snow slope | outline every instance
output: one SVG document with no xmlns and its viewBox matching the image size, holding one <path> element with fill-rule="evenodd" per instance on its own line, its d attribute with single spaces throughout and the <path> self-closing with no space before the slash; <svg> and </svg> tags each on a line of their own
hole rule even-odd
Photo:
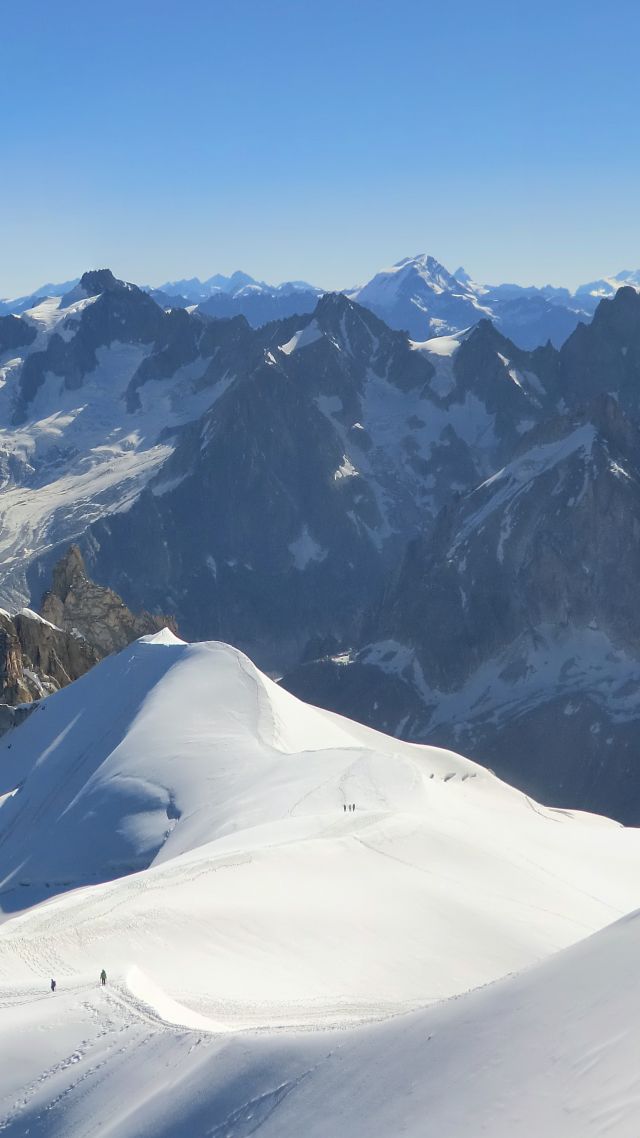
<svg viewBox="0 0 640 1138">
<path fill-rule="evenodd" d="M 542 968 L 464 998 L 427 1006 L 498 979 L 587 936 L 640 904 L 640 833 L 598 817 L 544 808 L 452 752 L 406 744 L 300 702 L 259 673 L 242 653 L 218 643 L 186 645 L 166 632 L 139 641 L 54 696 L 0 743 L 0 900 L 6 918 L 0 929 L 0 1044 L 11 1057 L 0 1071 L 1 1133 L 210 1136 L 263 1134 L 423 1135 L 427 1109 L 438 1138 L 462 1138 L 464 1118 L 474 1117 L 477 1133 L 540 1136 L 528 1121 L 548 1124 L 567 1088 L 579 1098 L 580 1078 L 616 1067 L 622 1030 L 608 1039 L 616 1004 L 611 984 L 584 1006 L 577 1026 L 567 1011 L 588 991 L 599 945 L 632 966 L 638 923 L 629 922 Z M 550 1070 L 548 1038 L 555 1031 L 557 1058 L 536 1116 L 516 1087 Z M 623 1076 L 600 1093 L 599 1112 L 618 1102 Z M 550 1138 L 631 1130 L 549 1129 Z M 95 984 L 102 966 L 110 973 L 104 993 Z M 623 1118 L 636 1087 L 615 1107 Z M 51 974 L 59 981 L 55 997 L 46 989 Z M 493 1130 L 497 1102 L 505 1127 Z M 462 1086 L 474 1111 L 465 1114 Z"/>
<path fill-rule="evenodd" d="M 184 1030 L 166 1021 L 122 985 L 57 991 L 54 998 L 41 992 L 3 992 L 0 1041 L 5 1059 L 0 1070 L 0 1129 L 10 1138 L 31 1134 L 83 1138 L 98 1134 L 116 1138 L 245 1138 L 258 1132 L 262 1138 L 388 1138 L 392 1136 L 452 1138 L 541 1138 L 637 1138 L 640 1107 L 640 1076 L 637 1065 L 640 989 L 636 979 L 640 945 L 640 914 L 636 913 L 540 965 L 457 999 L 381 1023 L 333 1031 L 227 1034 L 196 1025 Z"/>
</svg>

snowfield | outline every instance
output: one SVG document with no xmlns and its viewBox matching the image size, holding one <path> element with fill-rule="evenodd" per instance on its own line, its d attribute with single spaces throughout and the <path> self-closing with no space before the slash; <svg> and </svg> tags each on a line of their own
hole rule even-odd
<svg viewBox="0 0 640 1138">
<path fill-rule="evenodd" d="M 300 702 L 262 675 L 243 654 L 221 643 L 185 644 L 166 632 L 136 642 L 48 700 L 0 743 L 0 1047 L 0 1134 L 128 1137 L 163 1134 L 174 1138 L 323 1135 L 368 1138 L 396 1136 L 562 1138 L 637 1135 L 640 1078 L 635 1065 L 640 989 L 636 982 L 640 918 L 618 919 L 640 906 L 640 832 L 594 816 L 543 808 L 472 762 L 450 752 L 404 743 Z M 104 966 L 109 984 L 97 985 Z"/>
</svg>

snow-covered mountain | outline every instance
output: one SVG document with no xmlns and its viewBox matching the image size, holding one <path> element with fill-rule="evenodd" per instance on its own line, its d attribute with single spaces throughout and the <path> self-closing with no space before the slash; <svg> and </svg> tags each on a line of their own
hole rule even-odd
<svg viewBox="0 0 640 1138">
<path fill-rule="evenodd" d="M 184 297 L 191 303 L 197 303 L 218 292 L 225 293 L 232 295 L 248 286 L 268 288 L 263 282 L 257 282 L 251 276 L 239 270 L 230 275 L 216 274 L 203 281 L 197 277 L 166 281 L 155 288 L 162 293 Z"/>
<path fill-rule="evenodd" d="M 166 282 L 158 288 L 146 288 L 147 292 L 164 308 L 198 306 L 202 313 L 221 319 L 243 315 L 252 326 L 257 328 L 271 321 L 313 311 L 322 290 L 303 281 L 290 281 L 275 285 L 256 280 L 243 272 L 238 271 L 227 277 L 219 273 L 204 281 L 195 278 Z"/>
<path fill-rule="evenodd" d="M 369 282 L 352 293 L 352 299 L 374 311 L 391 326 L 405 329 L 414 340 L 425 340 L 438 335 L 448 335 L 466 328 L 483 318 L 491 317 L 491 310 L 481 304 L 472 283 L 468 279 L 462 282 L 458 281 L 432 256 L 422 254 L 405 258 L 390 268 L 377 273 Z"/>
<path fill-rule="evenodd" d="M 544 1116 L 562 1138 L 579 1131 L 560 1130 L 581 1069 L 582 1096 L 618 1112 L 622 1125 L 633 1113 L 626 1080 L 615 1067 L 627 1021 L 635 1012 L 625 987 L 636 952 L 636 922 L 627 922 L 525 974 L 454 1000 L 449 999 L 541 961 L 629 912 L 640 900 L 640 833 L 598 817 L 545 809 L 458 754 L 404 743 L 299 702 L 257 671 L 246 657 L 222 643 L 186 645 L 166 631 L 136 642 L 51 698 L 0 743 L 0 907 L 0 996 L 6 1060 L 0 1074 L 0 1124 L 6 1134 L 86 1136 L 95 1124 L 115 1137 L 209 1134 L 245 1138 L 259 1125 L 265 1134 L 319 1133 L 318 1101 L 326 1099 L 321 1132 L 388 1135 L 400 1114 L 406 1134 L 423 1134 L 425 1101 L 449 1138 L 463 1137 L 471 1109 L 478 1123 L 498 1110 L 503 1132 L 535 1138 L 532 1124 Z M 521 1095 L 526 1106 L 546 1074 L 544 1106 L 514 1117 Z M 567 1024 L 550 1057 L 547 1034 Z M 109 978 L 103 991 L 97 981 L 102 967 Z M 452 1099 L 451 1064 L 460 1089 Z M 601 1089 L 605 1071 L 617 1076 Z"/>
<path fill-rule="evenodd" d="M 512 380 L 522 354 L 484 323 L 462 338 L 416 345 L 340 294 L 327 294 L 312 314 L 262 330 L 271 345 L 248 365 L 194 427 L 177 438 L 175 451 L 131 507 L 91 526 L 84 545 L 97 579 L 110 581 L 132 604 L 175 611 L 181 628 L 193 635 L 222 636 L 250 652 L 265 666 L 275 671 L 328 645 L 339 645 L 380 589 L 385 569 L 396 561 L 401 547 L 450 499 L 452 491 L 470 489 L 500 465 L 521 433 L 544 414 L 545 391 L 530 370 L 522 383 Z M 138 548 L 135 535 L 145 532 L 145 549 Z"/>
<path fill-rule="evenodd" d="M 385 570 L 409 537 L 450 498 L 451 489 L 468 490 L 504 460 L 525 424 L 540 417 L 543 400 L 533 379 L 520 386 L 509 377 L 522 355 L 484 324 L 457 339 L 414 344 L 338 293 L 325 295 L 312 313 L 253 331 L 242 317 L 222 322 L 182 310 L 163 311 L 143 292 L 104 273 L 85 274 L 80 285 L 63 300 L 47 300 L 10 324 L 11 340 L 0 360 L 0 442 L 5 484 L 0 494 L 2 587 L 7 606 L 39 602 L 55 558 L 77 537 L 98 582 L 113 586 L 133 608 L 176 613 L 180 627 L 193 636 L 222 636 L 253 652 L 270 669 L 287 666 L 324 643 L 340 643 L 345 630 L 376 595 Z"/>
<path fill-rule="evenodd" d="M 132 608 L 174 613 L 185 635 L 233 641 L 273 674 L 287 673 L 295 692 L 397 733 L 458 746 L 551 801 L 556 797 L 635 820 L 639 806 L 625 782 L 632 760 L 637 718 L 631 699 L 623 716 L 617 688 L 635 675 L 638 655 L 626 632 L 634 626 L 635 540 L 626 527 L 635 510 L 635 426 L 640 416 L 640 298 L 630 287 L 601 302 L 591 324 L 579 326 L 562 348 L 518 349 L 485 318 L 463 333 L 414 342 L 342 294 L 326 294 L 312 312 L 253 329 L 243 317 L 216 321 L 197 311 L 161 309 L 146 293 L 101 271 L 87 274 L 69 294 L 0 321 L 0 473 L 2 597 L 5 608 L 38 607 L 54 563 L 72 540 L 79 543 L 93 578 L 117 591 Z M 592 424 L 599 464 L 580 467 L 582 451 L 571 452 L 566 495 L 538 459 L 538 451 Z M 544 605 L 530 584 L 529 563 L 539 568 L 538 593 L 565 600 L 549 612 L 576 638 L 560 645 L 537 617 L 533 632 L 548 654 L 520 648 L 531 628 L 527 605 Z M 550 713 L 558 662 L 576 658 L 577 689 L 598 713 L 564 714 L 570 696 Z M 533 678 L 524 719 L 512 685 L 491 681 L 503 653 L 516 658 Z M 474 690 L 471 677 L 485 664 L 494 714 L 461 716 Z M 466 566 L 447 555 L 458 530 L 470 536 Z M 611 572 L 619 615 L 606 597 L 608 549 L 617 550 Z M 493 499 L 487 522 L 472 523 L 473 503 Z M 591 620 L 606 632 L 594 671 Z M 543 763 L 539 739 L 550 722 L 555 742 Z M 622 427 L 602 402 L 611 393 L 619 407 Z M 299 664 L 328 656 L 329 660 L 294 676 Z M 527 490 L 512 500 L 505 488 L 522 484 Z M 610 481 L 626 470 L 623 495 Z M 366 682 L 350 682 L 364 662 Z M 419 558 L 404 550 L 416 538 Z M 455 674 L 445 667 L 451 656 L 459 662 Z M 407 685 L 407 667 L 422 668 Z M 516 762 L 511 732 L 519 732 Z M 625 672 L 617 652 L 631 660 Z"/>
<path fill-rule="evenodd" d="M 417 341 L 460 332 L 486 317 L 521 348 L 532 349 L 549 341 L 559 348 L 579 323 L 589 321 L 601 299 L 612 297 L 621 286 L 640 287 L 640 270 L 629 270 L 582 285 L 575 290 L 549 285 L 542 287 L 524 286 L 513 283 L 479 284 L 461 266 L 452 274 L 432 256 L 423 254 L 407 258 L 376 274 L 368 284 L 343 292 L 384 319 L 391 327 L 407 332 Z M 300 279 L 275 285 L 257 280 L 241 270 L 228 275 L 216 274 L 202 281 L 197 277 L 165 281 L 159 286 L 144 285 L 144 289 L 163 309 L 199 307 L 203 313 L 222 319 L 242 315 L 256 329 L 271 321 L 312 312 L 323 290 Z M 37 305 L 43 298 L 64 295 L 79 283 L 77 279 L 58 285 L 48 283 L 27 296 L 0 300 L 0 315 L 18 314 Z"/>
<path fill-rule="evenodd" d="M 252 338 L 246 323 L 207 323 L 179 310 L 165 314 L 143 291 L 118 281 L 107 271 L 85 274 L 80 285 L 65 297 L 45 300 L 8 325 L 0 323 L 0 400 L 3 536 L 4 596 L 11 598 L 10 567 L 26 563 L 35 551 L 69 539 L 102 513 L 126 508 L 172 451 L 179 427 L 202 414 L 228 385 L 230 362 Z"/>
<path fill-rule="evenodd" d="M 256 280 L 245 272 L 237 271 L 230 275 L 216 274 L 203 281 L 196 277 L 167 281 L 158 286 L 144 285 L 143 289 L 161 308 L 170 309 L 200 306 L 204 313 L 219 318 L 227 318 L 243 315 L 253 327 L 259 327 L 270 321 L 312 311 L 323 290 L 302 280 L 286 281 L 276 285 Z M 47 283 L 28 295 L 12 298 L 0 298 L 0 318 L 10 315 L 20 315 L 27 310 L 37 307 L 43 300 L 66 296 L 79 284 L 80 277 L 60 284 Z"/>
<path fill-rule="evenodd" d="M 636 821 L 640 815 L 640 787 L 635 766 L 639 719 L 640 633 L 635 598 L 640 561 L 640 449 L 638 379 L 640 372 L 640 294 L 627 288 L 600 306 L 591 325 L 578 328 L 559 354 L 540 352 L 510 371 L 514 391 L 523 402 L 528 390 L 534 412 L 513 447 L 510 460 L 469 492 L 452 499 L 439 517 L 410 548 L 364 627 L 358 651 L 309 665 L 283 680 L 296 693 L 403 736 L 458 747 L 548 802 L 594 806 L 623 820 Z M 535 409 L 546 408 L 536 424 Z M 546 400 L 553 391 L 556 409 Z M 485 361 L 481 374 L 492 375 Z"/>
<path fill-rule="evenodd" d="M 501 332 L 523 348 L 532 348 L 550 341 L 559 348 L 580 321 L 589 319 L 595 307 L 590 301 L 583 303 L 579 294 L 572 295 L 565 289 L 523 287 L 515 285 L 479 285 L 461 268 L 453 276 L 432 256 L 421 254 L 402 260 L 390 268 L 379 272 L 366 284 L 349 295 L 359 303 L 371 309 L 392 327 L 406 330 L 413 339 L 420 340 L 459 332 L 485 318 L 491 319 Z"/>
<path fill-rule="evenodd" d="M 191 303 L 199 303 L 220 294 L 230 297 L 244 297 L 259 293 L 267 295 L 281 296 L 299 292 L 312 292 L 319 296 L 322 290 L 304 281 L 287 281 L 275 286 L 262 281 L 258 281 L 243 271 L 236 271 L 230 275 L 216 274 L 203 281 L 196 277 L 165 282 L 157 287 L 158 291 L 171 296 L 180 296 L 185 298 Z"/>
<path fill-rule="evenodd" d="M 614 276 L 605 277 L 579 286 L 574 295 L 577 300 L 589 311 L 594 311 L 602 298 L 612 298 L 621 287 L 628 286 L 640 289 L 640 270 L 624 270 Z"/>
</svg>

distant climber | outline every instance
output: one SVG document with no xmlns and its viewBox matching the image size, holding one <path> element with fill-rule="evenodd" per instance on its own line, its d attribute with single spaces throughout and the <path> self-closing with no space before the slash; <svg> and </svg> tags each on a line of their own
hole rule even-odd
<svg viewBox="0 0 640 1138">
<path fill-rule="evenodd" d="M 347 810 L 347 805 L 345 804 L 343 804 L 343 811 L 346 812 Z"/>
<path fill-rule="evenodd" d="M 101 985 L 104 986 L 106 985 L 107 976 L 106 972 L 103 968 L 100 974 L 100 977 Z"/>
<path fill-rule="evenodd" d="M 51 991 L 55 993 L 56 987 L 56 980 L 52 978 L 50 982 Z"/>
</svg>

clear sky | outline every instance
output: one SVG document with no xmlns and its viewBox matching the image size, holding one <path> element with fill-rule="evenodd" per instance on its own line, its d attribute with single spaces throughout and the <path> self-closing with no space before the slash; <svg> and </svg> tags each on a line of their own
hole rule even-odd
<svg viewBox="0 0 640 1138">
<path fill-rule="evenodd" d="M 241 269 L 269 281 L 303 277 L 327 288 L 354 285 L 404 255 L 430 251 L 453 271 L 461 262 L 477 280 L 572 284 L 640 264 L 638 61 L 640 2 L 629 0 L 306 0 L 0 0 L 1 68 L 0 295 L 15 295 L 101 265 L 140 283 Z"/>
</svg>

